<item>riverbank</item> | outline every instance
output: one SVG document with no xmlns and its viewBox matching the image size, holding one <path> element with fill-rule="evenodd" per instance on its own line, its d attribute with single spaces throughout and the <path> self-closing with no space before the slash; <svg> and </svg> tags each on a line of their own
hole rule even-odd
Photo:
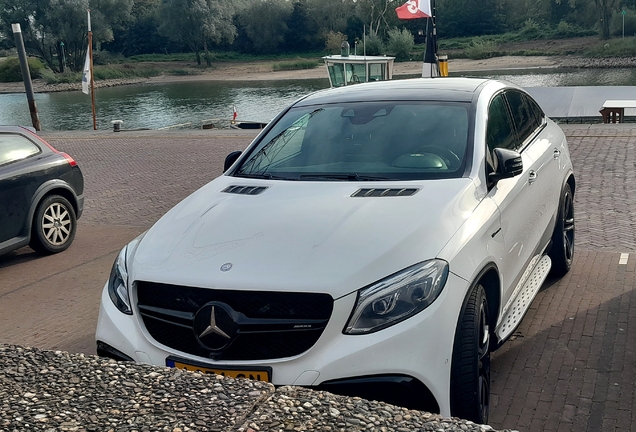
<svg viewBox="0 0 636 432">
<path fill-rule="evenodd" d="M 153 84 L 174 82 L 221 81 L 273 81 L 297 79 L 327 79 L 325 67 L 319 67 L 312 69 L 277 71 L 273 71 L 273 61 L 221 63 L 198 74 L 188 75 L 161 75 L 149 78 L 142 78 L 120 79 L 96 81 L 97 88 L 127 85 Z M 495 71 L 521 69 L 546 68 L 629 68 L 636 67 L 636 58 L 589 58 L 574 56 L 504 56 L 480 60 L 462 59 L 449 59 L 449 68 L 452 73 L 467 73 L 479 71 Z M 42 80 L 33 80 L 34 92 L 41 93 L 81 90 L 81 83 L 48 84 Z M 394 67 L 394 76 L 421 75 L 422 63 L 418 61 L 396 63 Z M 0 83 L 0 93 L 19 93 L 24 92 L 24 86 L 22 82 L 16 83 Z"/>
</svg>

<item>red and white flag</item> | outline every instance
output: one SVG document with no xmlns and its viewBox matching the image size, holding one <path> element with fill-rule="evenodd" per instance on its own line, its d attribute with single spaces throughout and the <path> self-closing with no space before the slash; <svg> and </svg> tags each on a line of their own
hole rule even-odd
<svg viewBox="0 0 636 432">
<path fill-rule="evenodd" d="M 408 0 L 405 4 L 395 9 L 398 17 L 400 19 L 406 20 L 407 19 L 430 18 L 432 15 L 431 0 Z"/>
</svg>

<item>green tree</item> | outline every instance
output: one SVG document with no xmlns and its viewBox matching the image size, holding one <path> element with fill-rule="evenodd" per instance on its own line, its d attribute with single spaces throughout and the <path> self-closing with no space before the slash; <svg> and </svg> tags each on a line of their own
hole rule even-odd
<svg viewBox="0 0 636 432">
<path fill-rule="evenodd" d="M 601 39 L 609 39 L 610 35 L 610 29 L 611 19 L 613 12 L 619 8 L 621 4 L 621 0 L 595 0 L 595 2 L 599 19 L 600 29 L 600 35 Z"/>
<path fill-rule="evenodd" d="M 414 40 L 413 36 L 409 30 L 405 29 L 400 30 L 395 28 L 388 31 L 388 37 L 387 48 L 389 52 L 395 56 L 397 60 L 410 60 L 410 53 L 414 46 Z"/>
<path fill-rule="evenodd" d="M 438 4 L 438 26 L 440 34 L 444 36 L 474 36 L 488 34 L 494 34 L 502 32 L 505 28 L 505 17 L 502 10 L 502 3 L 498 0 L 445 0 Z"/>
<path fill-rule="evenodd" d="M 189 47 L 196 55 L 197 63 L 201 65 L 201 50 L 205 53 L 206 64 L 210 67 L 211 63 L 208 47 L 208 41 L 219 42 L 226 40 L 231 44 L 236 33 L 236 29 L 232 21 L 234 10 L 231 0 L 163 0 L 160 10 L 162 23 L 159 29 L 160 33 L 175 41 L 181 42 Z"/>
<path fill-rule="evenodd" d="M 141 54 L 180 52 L 185 48 L 181 43 L 173 41 L 159 33 L 160 20 L 159 11 L 161 4 L 161 0 L 135 0 L 131 12 L 131 20 L 127 21 L 124 28 L 119 27 L 113 31 L 113 41 L 102 47 L 104 49 L 115 52 L 119 52 L 126 56 Z"/>
<path fill-rule="evenodd" d="M 87 9 L 91 9 L 94 39 L 97 46 L 112 39 L 113 28 L 129 18 L 133 0 L 94 0 L 90 2 L 86 0 L 0 0 L 0 33 L 12 34 L 11 23 L 20 23 L 26 48 L 28 52 L 39 57 L 54 71 L 61 71 L 63 63 L 62 45 L 69 68 L 77 71 L 82 69 L 86 50 L 87 36 Z"/>
<path fill-rule="evenodd" d="M 395 12 L 395 8 L 402 5 L 405 2 L 401 0 L 360 0 L 356 2 L 356 8 L 357 14 L 367 27 L 367 34 L 372 35 L 385 35 L 390 27 L 401 24 Z"/>
<path fill-rule="evenodd" d="M 318 25 L 309 13 L 307 0 L 299 0 L 293 3 L 293 9 L 286 22 L 287 30 L 287 34 L 285 38 L 287 48 L 291 51 L 299 52 L 317 49 L 321 49 L 321 41 L 318 34 Z"/>
<path fill-rule="evenodd" d="M 285 37 L 288 33 L 287 23 L 292 13 L 292 6 L 287 2 L 283 0 L 265 0 L 252 3 L 247 7 L 237 14 L 237 20 L 244 33 L 251 43 L 251 52 L 261 54 L 269 54 L 279 52 L 284 45 L 285 41 Z"/>
<path fill-rule="evenodd" d="M 355 2 L 352 0 L 309 0 L 308 5 L 309 14 L 313 17 L 317 24 L 318 28 L 318 33 L 323 41 L 329 31 L 345 33 L 347 25 L 347 17 L 351 16 L 355 14 Z"/>
</svg>

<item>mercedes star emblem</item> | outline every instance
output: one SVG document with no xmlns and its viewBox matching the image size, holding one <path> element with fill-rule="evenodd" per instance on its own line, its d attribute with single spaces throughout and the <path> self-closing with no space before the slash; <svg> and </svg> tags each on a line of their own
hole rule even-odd
<svg viewBox="0 0 636 432">
<path fill-rule="evenodd" d="M 231 337 L 228 335 L 216 325 L 215 307 L 213 305 L 211 308 L 210 323 L 208 327 L 199 335 L 199 339 L 204 337 L 210 334 L 216 334 L 230 340 Z"/>
</svg>

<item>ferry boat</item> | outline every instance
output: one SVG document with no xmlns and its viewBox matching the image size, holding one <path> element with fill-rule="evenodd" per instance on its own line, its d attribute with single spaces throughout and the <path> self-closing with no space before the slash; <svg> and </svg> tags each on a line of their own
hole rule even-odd
<svg viewBox="0 0 636 432">
<path fill-rule="evenodd" d="M 327 69 L 331 87 L 339 87 L 366 82 L 391 80 L 393 76 L 393 66 L 395 57 L 379 56 L 353 55 L 349 55 L 348 50 L 344 50 L 340 55 L 332 55 L 323 57 Z"/>
</svg>

